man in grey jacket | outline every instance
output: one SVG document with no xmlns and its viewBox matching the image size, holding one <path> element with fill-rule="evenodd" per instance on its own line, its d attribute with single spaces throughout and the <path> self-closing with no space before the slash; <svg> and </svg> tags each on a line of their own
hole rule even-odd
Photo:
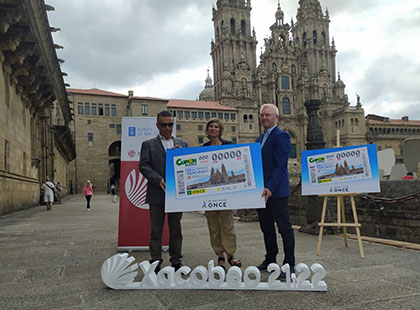
<svg viewBox="0 0 420 310">
<path fill-rule="evenodd" d="M 141 173 L 148 181 L 146 201 L 150 206 L 150 212 L 151 232 L 149 246 L 151 257 L 151 263 L 158 260 L 159 263 L 155 270 L 156 274 L 160 270 L 162 261 L 162 236 L 165 218 L 165 191 L 166 185 L 165 181 L 166 163 L 166 149 L 170 148 L 187 147 L 187 143 L 172 136 L 174 121 L 173 115 L 167 111 L 162 111 L 157 116 L 157 121 L 156 125 L 159 131 L 159 136 L 143 142 L 141 149 L 139 168 Z M 168 222 L 170 238 L 169 247 L 170 260 L 173 267 L 177 270 L 182 266 L 181 260 L 182 238 L 181 224 L 182 212 L 168 213 Z"/>
</svg>

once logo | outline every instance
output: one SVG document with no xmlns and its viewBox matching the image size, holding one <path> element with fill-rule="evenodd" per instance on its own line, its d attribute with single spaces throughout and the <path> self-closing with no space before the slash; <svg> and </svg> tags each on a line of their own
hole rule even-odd
<svg viewBox="0 0 420 310">
<path fill-rule="evenodd" d="M 329 192 L 340 193 L 347 193 L 349 192 L 349 188 L 347 187 L 332 187 Z"/>
<path fill-rule="evenodd" d="M 136 156 L 137 152 L 133 150 L 130 150 L 128 153 L 128 155 L 132 158 Z"/>
</svg>

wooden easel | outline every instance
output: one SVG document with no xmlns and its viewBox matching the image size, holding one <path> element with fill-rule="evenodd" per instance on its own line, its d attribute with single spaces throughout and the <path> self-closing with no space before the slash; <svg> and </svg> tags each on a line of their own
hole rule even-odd
<svg viewBox="0 0 420 310">
<path fill-rule="evenodd" d="M 364 258 L 364 254 L 360 232 L 360 226 L 361 226 L 358 222 L 358 220 L 355 203 L 354 196 L 358 196 L 359 194 L 354 193 L 350 194 L 341 194 L 323 195 L 319 195 L 319 197 L 324 197 L 322 213 L 321 218 L 321 222 L 318 224 L 320 228 L 319 233 L 317 248 L 317 254 L 319 257 L 321 246 L 322 240 L 323 230 L 325 226 L 332 226 L 343 227 L 343 230 L 345 247 L 348 247 L 347 227 L 355 227 L 361 258 Z M 325 217 L 328 197 L 337 197 L 337 223 L 325 223 Z M 349 196 L 351 203 L 354 220 L 354 223 L 346 223 L 345 217 L 344 202 L 344 196 Z M 337 130 L 337 147 L 340 147 L 340 132 L 341 131 Z"/>
</svg>

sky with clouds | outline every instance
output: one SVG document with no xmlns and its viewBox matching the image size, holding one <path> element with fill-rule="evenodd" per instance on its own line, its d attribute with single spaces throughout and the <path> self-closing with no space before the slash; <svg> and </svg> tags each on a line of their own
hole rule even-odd
<svg viewBox="0 0 420 310">
<path fill-rule="evenodd" d="M 62 30 L 53 34 L 54 42 L 65 47 L 58 51 L 58 56 L 66 60 L 61 69 L 69 74 L 64 80 L 74 88 L 97 88 L 126 94 L 133 89 L 135 95 L 168 98 L 196 99 L 203 88 L 207 69 L 212 67 L 210 52 L 210 43 L 213 36 L 212 7 L 217 0 L 46 0 L 55 10 L 48 13 L 50 25 Z M 376 114 L 398 119 L 407 114 L 410 119 L 420 119 L 420 59 L 417 42 L 420 31 L 420 0 L 353 0 L 349 1 L 329 0 L 320 0 L 323 11 L 328 8 L 330 19 L 330 36 L 334 37 L 337 50 L 337 67 L 346 86 L 346 92 L 352 105 L 356 104 L 356 93 L 360 95 L 366 114 Z M 264 38 L 270 35 L 269 27 L 273 24 L 278 0 L 252 0 L 251 22 L 256 31 L 259 44 L 257 50 L 258 58 Z M 281 0 L 280 4 L 285 14 L 285 22 L 289 23 L 292 17 L 296 21 L 298 0 Z"/>
</svg>

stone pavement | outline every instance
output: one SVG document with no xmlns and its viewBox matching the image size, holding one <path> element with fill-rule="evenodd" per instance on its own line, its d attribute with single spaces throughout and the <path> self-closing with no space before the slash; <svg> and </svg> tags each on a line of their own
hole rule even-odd
<svg viewBox="0 0 420 310">
<path fill-rule="evenodd" d="M 243 291 L 197 290 L 153 290 L 115 291 L 107 288 L 102 282 L 100 274 L 102 263 L 116 252 L 118 224 L 118 206 L 112 203 L 110 195 L 100 194 L 93 196 L 91 213 L 86 211 L 84 199 L 78 195 L 66 197 L 61 205 L 54 205 L 52 211 L 46 212 L 44 205 L 0 218 L 0 309 L 206 309 L 337 309 L 420 309 L 420 251 L 363 242 L 366 259 L 360 259 L 357 241 L 349 239 L 349 247 L 345 249 L 343 239 L 337 236 L 324 236 L 320 257 L 315 256 L 317 237 L 296 232 L 296 261 L 309 265 L 315 262 L 321 263 L 327 271 L 328 292 Z M 183 216 L 184 251 L 184 264 L 193 268 L 198 265 L 207 266 L 208 260 L 215 258 L 210 247 L 205 218 L 202 214 L 188 213 Z M 238 239 L 237 257 L 241 259 L 244 267 L 258 264 L 263 260 L 264 250 L 262 236 L 257 223 L 235 222 Z M 149 258 L 148 252 L 135 252 L 134 256 L 138 263 Z M 168 265 L 168 254 L 164 253 L 164 265 Z M 266 272 L 261 279 L 267 281 Z"/>
</svg>

